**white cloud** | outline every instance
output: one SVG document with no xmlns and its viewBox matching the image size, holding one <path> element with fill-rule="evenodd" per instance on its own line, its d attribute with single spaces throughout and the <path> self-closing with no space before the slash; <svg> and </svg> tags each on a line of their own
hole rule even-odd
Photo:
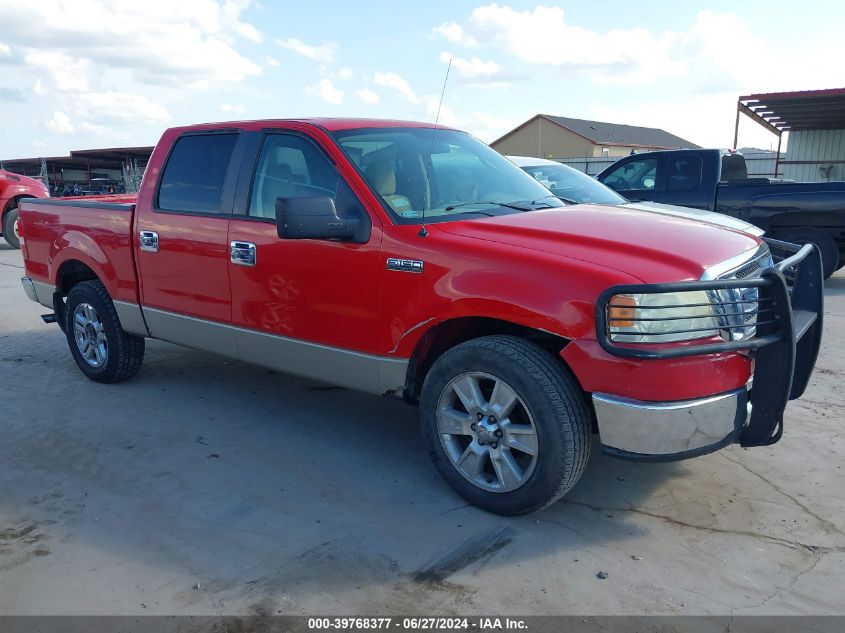
<svg viewBox="0 0 845 633">
<path fill-rule="evenodd" d="M 566 23 L 564 9 L 557 7 L 538 6 L 532 10 L 519 11 L 507 6 L 492 5 L 478 7 L 473 10 L 466 25 L 461 28 L 475 40 L 508 52 L 521 62 L 532 65 L 562 66 L 603 69 L 607 73 L 631 81 L 641 82 L 657 74 L 671 74 L 679 72 L 668 55 L 668 49 L 675 39 L 671 33 L 659 38 L 646 29 L 616 29 L 600 33 Z"/>
<path fill-rule="evenodd" d="M 89 77 L 92 73 L 92 64 L 88 59 L 75 58 L 60 52 L 48 50 L 27 52 L 24 57 L 24 62 L 29 68 L 45 75 L 49 78 L 55 88 L 62 92 L 78 92 L 90 89 Z"/>
<path fill-rule="evenodd" d="M 387 73 L 377 72 L 374 75 L 373 81 L 378 85 L 389 88 L 397 92 L 408 101 L 413 104 L 419 104 L 421 99 L 414 93 L 409 84 L 404 78 L 397 74 L 392 72 Z"/>
<path fill-rule="evenodd" d="M 46 125 L 49 130 L 57 134 L 64 135 L 72 135 L 75 131 L 75 127 L 71 122 L 70 118 L 66 113 L 59 111 L 55 111 L 51 119 L 46 122 Z"/>
<path fill-rule="evenodd" d="M 240 105 L 233 104 L 227 103 L 222 103 L 218 108 L 219 111 L 226 113 L 243 114 L 245 110 L 244 106 Z"/>
<path fill-rule="evenodd" d="M 362 88 L 355 91 L 355 95 L 362 103 L 369 104 L 375 104 L 379 102 L 380 98 L 378 94 L 366 88 Z"/>
<path fill-rule="evenodd" d="M 351 68 L 345 67 L 338 70 L 337 75 L 338 78 L 344 80 L 348 80 L 355 76 L 355 72 Z"/>
<path fill-rule="evenodd" d="M 306 88 L 306 92 L 311 95 L 315 96 L 332 105 L 338 105 L 342 103 L 343 99 L 343 92 L 334 87 L 330 79 L 324 78 L 315 84 Z"/>
<path fill-rule="evenodd" d="M 138 81 L 155 84 L 202 87 L 218 81 L 238 81 L 247 76 L 260 74 L 260 67 L 240 54 L 234 46 L 238 39 L 259 40 L 261 33 L 238 17 L 250 3 L 226 1 L 222 4 L 214 0 L 146 0 L 142 2 L 95 0 L 68 2 L 61 0 L 41 0 L 27 4 L 26 11 L 19 10 L 20 5 L 7 2 L 0 3 L 0 22 L 9 41 L 26 51 L 25 58 L 35 56 L 34 67 L 44 72 L 49 72 L 40 61 L 46 53 L 75 65 L 89 66 L 99 76 L 104 68 L 127 70 Z M 72 72 L 65 70 L 69 80 L 73 79 Z M 51 74 L 57 80 L 58 69 Z"/>
<path fill-rule="evenodd" d="M 265 60 L 266 64 L 270 67 L 278 67 L 280 66 L 280 62 L 268 54 L 265 58 Z"/>
<path fill-rule="evenodd" d="M 41 79 L 37 79 L 33 85 L 32 89 L 34 94 L 38 96 L 44 96 L 49 91 L 45 88 Z"/>
<path fill-rule="evenodd" d="M 471 48 L 475 48 L 479 45 L 478 41 L 471 35 L 466 32 L 462 26 L 454 22 L 444 23 L 434 29 L 434 33 L 441 36 L 451 43 Z"/>
<path fill-rule="evenodd" d="M 616 28 L 603 31 L 593 30 L 568 22 L 563 8 L 539 5 L 530 10 L 518 10 L 506 5 L 489 4 L 475 7 L 465 21 L 442 23 L 434 32 L 448 41 L 462 46 L 495 49 L 499 55 L 508 54 L 525 72 L 534 67 L 553 67 L 582 74 L 596 83 L 616 85 L 646 85 L 668 80 L 684 82 L 684 88 L 701 93 L 738 93 L 814 88 L 845 83 L 845 67 L 822 63 L 818 60 L 841 59 L 845 54 L 845 46 L 836 40 L 822 39 L 817 46 L 786 47 L 759 37 L 734 14 L 701 10 L 689 27 L 676 31 L 657 32 L 644 28 Z M 456 59 L 452 64 L 472 77 L 492 73 L 492 64 L 475 57 L 468 60 Z M 737 55 L 737 45 L 754 54 Z"/>
<path fill-rule="evenodd" d="M 11 50 L 10 46 L 2 42 L 0 42 L 0 58 L 5 57 L 10 57 L 11 55 Z"/>
<path fill-rule="evenodd" d="M 337 44 L 333 43 L 325 43 L 318 45 L 310 45 L 297 38 L 289 38 L 287 39 L 276 39 L 276 43 L 280 46 L 312 60 L 324 62 L 329 62 L 333 61 L 337 48 Z"/>
<path fill-rule="evenodd" d="M 168 120 L 170 116 L 165 108 L 143 96 L 124 92 L 110 91 L 81 93 L 73 98 L 72 102 L 77 112 L 89 119 L 128 122 L 160 122 Z"/>
<path fill-rule="evenodd" d="M 451 67 L 455 69 L 458 73 L 459 77 L 468 81 L 489 80 L 496 78 L 501 74 L 501 68 L 495 61 L 491 60 L 485 61 L 475 55 L 469 59 L 465 59 L 455 56 L 451 53 L 447 52 L 443 52 L 440 56 L 441 62 L 448 63 L 451 59 Z"/>
</svg>

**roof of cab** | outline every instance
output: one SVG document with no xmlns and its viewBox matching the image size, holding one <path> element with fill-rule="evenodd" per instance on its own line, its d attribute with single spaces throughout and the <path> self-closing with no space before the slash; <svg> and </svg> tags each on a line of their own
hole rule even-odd
<svg viewBox="0 0 845 633">
<path fill-rule="evenodd" d="M 384 119 L 352 118 L 291 118 L 289 119 L 274 119 L 220 122 L 204 123 L 177 127 L 172 129 L 181 130 L 194 130 L 235 128 L 256 130 L 284 126 L 291 123 L 301 123 L 313 125 L 324 129 L 329 132 L 355 129 L 401 127 L 426 128 L 435 128 L 434 123 Z M 454 129 L 447 126 L 437 125 L 437 129 Z"/>
</svg>

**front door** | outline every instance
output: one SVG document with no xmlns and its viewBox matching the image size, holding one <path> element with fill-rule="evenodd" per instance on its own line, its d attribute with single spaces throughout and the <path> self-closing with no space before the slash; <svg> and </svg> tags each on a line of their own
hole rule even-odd
<svg viewBox="0 0 845 633">
<path fill-rule="evenodd" d="M 247 208 L 237 210 L 230 223 L 229 240 L 232 251 L 229 270 L 232 292 L 232 321 L 235 326 L 238 348 L 242 359 L 290 372 L 366 389 L 373 376 L 365 375 L 378 368 L 363 355 L 375 350 L 379 312 L 379 256 L 381 232 L 376 219 L 367 243 L 306 239 L 282 239 L 278 237 L 275 218 L 276 200 L 298 197 L 330 196 L 340 216 L 358 214 L 365 222 L 373 222 L 357 197 L 321 147 L 305 134 L 293 133 L 267 133 L 263 139 L 248 194 L 243 201 Z"/>
</svg>

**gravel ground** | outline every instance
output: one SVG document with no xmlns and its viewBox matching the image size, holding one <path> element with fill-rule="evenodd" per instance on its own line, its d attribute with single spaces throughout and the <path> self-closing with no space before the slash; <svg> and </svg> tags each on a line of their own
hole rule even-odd
<svg viewBox="0 0 845 633">
<path fill-rule="evenodd" d="M 145 365 L 133 381 L 109 387 L 86 380 L 74 365 L 58 327 L 41 323 L 43 308 L 27 300 L 20 286 L 22 256 L 2 243 L 0 253 L 0 614 L 580 614 L 845 614 L 845 437 L 844 353 L 845 274 L 828 281 L 826 335 L 814 379 L 804 399 L 789 405 L 783 441 L 771 447 L 746 450 L 736 447 L 678 464 L 630 464 L 594 453 L 585 476 L 566 499 L 529 517 L 505 519 L 468 507 L 441 480 L 429 462 L 417 426 L 415 409 L 399 403 L 341 390 L 159 342 L 148 342 Z"/>
</svg>

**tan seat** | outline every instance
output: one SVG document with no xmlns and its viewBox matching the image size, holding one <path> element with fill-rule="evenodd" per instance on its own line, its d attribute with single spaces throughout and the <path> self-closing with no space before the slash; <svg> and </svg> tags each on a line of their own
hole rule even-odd
<svg viewBox="0 0 845 633">
<path fill-rule="evenodd" d="M 367 166 L 365 171 L 365 175 L 377 192 L 393 210 L 402 215 L 412 211 L 410 200 L 405 196 L 396 194 L 396 177 L 394 169 L 391 163 L 387 161 L 376 161 Z"/>
</svg>

